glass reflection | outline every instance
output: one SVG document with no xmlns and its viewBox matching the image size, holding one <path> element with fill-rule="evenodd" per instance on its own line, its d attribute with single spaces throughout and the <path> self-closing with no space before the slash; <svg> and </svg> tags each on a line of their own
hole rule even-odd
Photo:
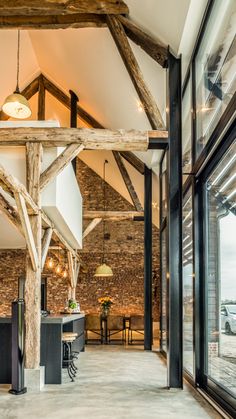
<svg viewBox="0 0 236 419">
<path fill-rule="evenodd" d="M 236 283 L 235 279 L 236 265 L 236 155 L 236 141 L 230 148 L 207 181 L 207 214 L 208 220 L 207 235 L 208 239 L 207 272 L 207 289 L 208 293 L 207 316 L 208 325 L 207 336 L 207 351 L 208 355 L 207 372 L 208 376 L 222 387 L 235 396 L 236 396 Z"/>
<path fill-rule="evenodd" d="M 191 188 L 185 196 L 183 202 L 183 241 L 182 245 L 183 255 L 183 364 L 185 369 L 192 375 L 194 367 L 193 362 L 193 319 L 194 297 L 193 270 L 193 224 L 192 201 L 192 193 Z"/>
<path fill-rule="evenodd" d="M 197 143 L 197 154 L 198 156 L 204 147 L 236 90 L 236 0 L 216 0 L 212 11 L 199 49 L 195 61 L 196 87 L 196 109 Z"/>
</svg>

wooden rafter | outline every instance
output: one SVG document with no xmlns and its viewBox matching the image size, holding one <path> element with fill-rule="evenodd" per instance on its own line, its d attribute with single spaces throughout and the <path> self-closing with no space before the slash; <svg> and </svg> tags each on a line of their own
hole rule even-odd
<svg viewBox="0 0 236 419">
<path fill-rule="evenodd" d="M 18 181 L 19 180 L 12 175 L 1 165 L 0 166 L 0 178 L 2 182 L 6 185 L 10 194 L 12 195 L 15 193 L 20 193 L 24 198 L 28 207 L 30 208 L 33 213 L 37 214 L 39 210 L 38 206 L 35 203 L 31 196 L 27 191 L 24 185 Z"/>
<path fill-rule="evenodd" d="M 106 20 L 104 15 L 101 15 L 89 13 L 80 14 L 56 15 L 51 15 L 43 16 L 45 15 L 27 16 L 0 16 L 0 29 L 16 29 L 14 28 L 23 29 L 64 29 L 71 28 L 106 27 Z"/>
<path fill-rule="evenodd" d="M 36 271 L 38 267 L 39 262 L 36 248 L 34 239 L 30 222 L 26 206 L 25 201 L 23 197 L 20 193 L 15 193 L 15 199 L 23 231 L 26 242 L 27 248 L 28 249 L 32 265 L 33 270 Z"/>
<path fill-rule="evenodd" d="M 39 89 L 39 81 L 41 77 L 45 89 L 51 94 L 59 101 L 70 110 L 70 97 L 68 96 L 60 89 L 53 83 L 42 74 L 41 74 L 31 82 L 21 93 L 29 100 L 33 95 L 37 93 Z M 120 154 L 137 170 L 142 174 L 144 174 L 144 163 L 137 157 L 131 152 L 127 151 L 120 151 Z M 105 128 L 81 107 L 82 106 L 77 105 L 77 113 L 80 118 L 93 128 Z M 5 120 L 10 118 L 1 111 L 0 112 L 0 120 Z"/>
<path fill-rule="evenodd" d="M 40 176 L 40 188 L 41 190 L 47 186 L 56 176 L 58 176 L 69 163 L 84 149 L 84 145 L 75 144 L 71 144 L 62 152 Z"/>
<path fill-rule="evenodd" d="M 58 87 L 51 81 L 43 75 L 42 76 L 42 77 L 44 84 L 46 90 L 60 102 L 67 108 L 70 109 L 71 105 L 71 101 L 70 96 L 67 95 Z M 97 121 L 78 104 L 77 105 L 77 111 L 78 117 L 79 117 L 86 123 L 90 126 L 94 128 L 103 128 L 103 126 Z"/>
<path fill-rule="evenodd" d="M 42 245 L 41 268 L 43 269 L 44 266 L 46 261 L 47 255 L 49 248 L 52 236 L 53 231 L 51 227 L 50 227 L 45 230 L 42 241 Z"/>
<path fill-rule="evenodd" d="M 136 169 L 139 173 L 143 175 L 144 174 L 145 164 L 137 157 L 132 153 L 127 151 L 125 152 L 121 151 L 119 152 L 122 157 Z"/>
<path fill-rule="evenodd" d="M 89 233 L 93 231 L 98 224 L 102 221 L 102 218 L 94 218 L 88 225 L 84 231 L 83 234 L 83 239 L 88 236 Z"/>
<path fill-rule="evenodd" d="M 43 75 L 42 76 L 46 90 L 65 106 L 70 110 L 70 97 L 67 95 L 58 87 L 51 81 Z M 81 119 L 91 127 L 94 128 L 99 128 L 104 129 L 105 127 L 101 124 L 78 104 L 77 105 L 77 113 L 79 118 Z M 129 152 L 123 152 L 123 157 L 127 160 L 133 162 L 131 163 L 140 173 L 144 174 L 144 165 L 133 153 Z"/>
<path fill-rule="evenodd" d="M 52 147 L 53 146 L 66 146 L 73 143 L 82 144 L 85 149 L 96 150 L 104 150 L 131 151 L 145 151 L 148 149 L 149 139 L 149 135 L 155 135 L 156 138 L 168 138 L 168 132 L 164 130 L 147 131 L 127 130 L 115 130 L 79 128 L 2 128 L 0 131 L 0 146 L 5 145 L 11 146 L 24 145 L 28 142 L 39 142 L 44 146 Z"/>
<path fill-rule="evenodd" d="M 117 151 L 113 151 L 113 155 L 115 159 L 121 174 L 124 182 L 128 191 L 132 201 L 137 211 L 142 211 L 143 209 L 136 192 L 129 175 L 127 170 L 124 164 L 120 155 Z"/>
<path fill-rule="evenodd" d="M 90 211 L 86 210 L 83 214 L 84 219 L 86 220 L 98 218 L 104 219 L 112 221 L 135 220 L 133 219 L 136 217 L 143 217 L 144 214 L 143 211 L 139 212 L 140 211 Z"/>
<path fill-rule="evenodd" d="M 8 0 L 7 2 L 4 0 L 0 0 L 0 12 L 1 16 L 7 16 L 12 15 L 17 16 L 21 16 L 50 15 L 54 16 L 57 15 L 71 15 L 81 13 L 110 14 L 127 14 L 129 10 L 123 0 L 108 0 L 104 1 L 100 0 L 59 0 L 34 0 L 32 3 L 32 0 Z"/>
<path fill-rule="evenodd" d="M 23 229 L 22 231 L 21 221 L 18 212 L 12 206 L 4 196 L 0 193 L 0 213 L 2 213 L 19 232 L 23 235 Z"/>
<path fill-rule="evenodd" d="M 114 40 L 124 63 L 139 97 L 145 112 L 153 129 L 164 129 L 164 123 L 160 112 L 154 99 L 143 78 L 143 76 L 137 61 L 132 50 L 121 22 L 116 16 L 107 16 L 107 23 Z"/>
<path fill-rule="evenodd" d="M 43 210 L 41 210 L 42 220 L 43 228 L 47 228 L 50 227 L 53 229 L 53 234 L 52 236 L 55 241 L 57 241 L 59 240 L 65 248 L 66 249 L 72 253 L 73 257 L 80 259 L 77 253 L 71 246 L 65 238 L 58 230 L 54 224 L 49 218 Z"/>
<path fill-rule="evenodd" d="M 7 187 L 7 191 L 6 192 L 12 196 L 14 196 L 14 193 L 20 193 L 24 198 L 28 207 L 28 212 L 35 214 L 39 213 L 39 208 L 34 201 L 31 196 L 27 191 L 24 185 L 20 182 L 0 165 L 0 178 Z M 53 234 L 63 245 L 66 248 L 72 253 L 74 257 L 78 257 L 77 252 L 71 247 L 67 241 L 63 236 L 57 229 L 54 224 L 49 218 L 43 210 L 41 210 L 41 214 L 44 228 L 48 228 L 49 227 L 53 229 Z M 10 211 L 14 216 L 18 215 L 16 211 L 12 212 L 12 207 L 10 207 Z M 7 208 L 6 204 L 3 205 Z"/>
<path fill-rule="evenodd" d="M 158 63 L 163 67 L 166 68 L 167 65 L 168 51 L 167 47 L 158 42 L 149 35 L 130 19 L 124 16 L 118 16 L 119 21 L 121 22 L 123 26 L 127 36 L 135 43 L 139 46 L 151 57 Z"/>
</svg>

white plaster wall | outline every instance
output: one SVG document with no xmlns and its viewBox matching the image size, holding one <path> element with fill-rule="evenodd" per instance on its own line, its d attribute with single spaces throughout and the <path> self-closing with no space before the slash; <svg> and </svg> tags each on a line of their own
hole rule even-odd
<svg viewBox="0 0 236 419">
<path fill-rule="evenodd" d="M 73 169 L 72 164 L 70 164 L 43 190 L 42 197 L 42 207 L 55 224 L 58 229 L 67 239 L 73 248 L 82 248 L 82 198 L 77 180 L 76 179 Z M 50 164 L 63 150 L 63 148 L 57 148 L 45 148 L 43 161 L 42 170 L 45 170 Z"/>
<path fill-rule="evenodd" d="M 78 184 L 71 163 L 59 176 L 46 187 L 42 194 L 42 207 L 55 224 L 58 229 L 74 248 L 82 248 L 82 199 Z M 26 181 L 25 147 L 0 147 L 0 163 L 6 170 L 17 178 L 21 182 L 25 185 Z M 15 228 L 9 222 L 4 216 L 0 214 L 0 248 L 20 248 L 25 247 L 25 243 L 24 239 Z M 63 149 L 51 148 L 45 148 L 42 167 L 42 171 L 58 156 Z M 15 205 L 14 199 L 11 199 L 11 205 Z M 29 122 L 25 122 L 20 126 L 29 124 Z M 1 194 L 5 192 L 0 188 Z M 8 126 L 13 123 L 7 122 Z M 9 195 L 6 196 L 9 200 Z"/>
</svg>

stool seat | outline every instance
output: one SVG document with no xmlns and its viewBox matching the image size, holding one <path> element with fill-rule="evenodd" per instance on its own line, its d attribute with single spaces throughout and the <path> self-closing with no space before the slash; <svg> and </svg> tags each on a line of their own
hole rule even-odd
<svg viewBox="0 0 236 419">
<path fill-rule="evenodd" d="M 67 337 L 71 337 L 69 336 L 74 337 L 76 337 L 74 338 L 78 337 L 78 333 L 74 332 L 63 332 L 63 336 Z"/>
<path fill-rule="evenodd" d="M 62 341 L 65 342 L 73 342 L 77 339 L 75 337 L 71 336 L 62 336 Z"/>
</svg>

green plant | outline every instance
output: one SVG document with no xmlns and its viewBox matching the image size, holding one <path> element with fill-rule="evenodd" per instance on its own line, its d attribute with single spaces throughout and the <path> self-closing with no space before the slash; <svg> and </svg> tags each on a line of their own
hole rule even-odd
<svg viewBox="0 0 236 419">
<path fill-rule="evenodd" d="M 75 300 L 69 300 L 68 307 L 71 309 L 76 309 L 77 308 L 77 304 Z"/>
</svg>

